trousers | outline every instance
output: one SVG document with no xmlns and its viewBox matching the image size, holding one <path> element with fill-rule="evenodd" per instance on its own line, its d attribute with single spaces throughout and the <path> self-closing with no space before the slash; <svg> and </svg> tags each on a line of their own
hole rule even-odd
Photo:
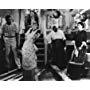
<svg viewBox="0 0 90 90">
<path fill-rule="evenodd" d="M 20 59 L 17 57 L 16 46 L 16 39 L 14 38 L 10 38 L 4 37 L 5 47 L 6 50 L 5 55 L 8 68 L 9 66 L 10 68 L 9 64 L 10 65 L 9 57 L 10 49 L 12 49 L 14 56 L 15 62 L 18 67 L 21 67 Z"/>
</svg>

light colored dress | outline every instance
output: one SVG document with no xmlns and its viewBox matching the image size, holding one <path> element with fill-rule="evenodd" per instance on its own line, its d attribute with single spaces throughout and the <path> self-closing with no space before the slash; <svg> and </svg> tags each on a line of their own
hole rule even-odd
<svg viewBox="0 0 90 90">
<path fill-rule="evenodd" d="M 34 41 L 35 37 L 35 33 L 36 31 L 33 32 L 26 35 L 26 39 L 23 45 L 22 50 L 22 66 L 24 70 L 30 70 L 36 67 L 37 67 L 37 63 L 36 62 L 37 58 L 35 53 L 36 51 Z"/>
</svg>

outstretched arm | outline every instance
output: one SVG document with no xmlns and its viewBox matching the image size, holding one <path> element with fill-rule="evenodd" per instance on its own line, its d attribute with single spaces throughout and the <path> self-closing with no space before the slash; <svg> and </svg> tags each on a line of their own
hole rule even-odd
<svg viewBox="0 0 90 90">
<path fill-rule="evenodd" d="M 81 50 L 83 46 L 86 46 L 87 48 L 87 45 L 85 41 L 84 40 L 79 48 Z"/>
<path fill-rule="evenodd" d="M 74 39 L 71 43 L 74 45 L 74 49 L 76 49 L 75 41 Z"/>
<path fill-rule="evenodd" d="M 29 28 L 29 29 L 25 34 L 26 37 L 30 32 L 32 28 Z"/>
</svg>

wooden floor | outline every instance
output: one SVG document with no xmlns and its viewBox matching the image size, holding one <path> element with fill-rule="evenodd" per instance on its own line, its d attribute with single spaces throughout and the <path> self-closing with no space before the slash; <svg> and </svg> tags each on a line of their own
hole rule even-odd
<svg viewBox="0 0 90 90">
<path fill-rule="evenodd" d="M 36 75 L 38 78 L 37 82 L 38 81 L 72 81 L 67 75 L 65 69 L 64 71 L 60 71 L 57 66 L 53 65 L 52 64 L 50 69 L 46 69 L 38 70 L 38 73 L 37 71 Z M 0 74 L 0 81 L 22 81 L 23 77 L 22 71 L 17 69 L 14 69 L 6 73 Z M 87 77 L 86 78 L 82 78 L 78 81 L 85 81 L 90 80 L 90 69 L 87 74 Z"/>
<path fill-rule="evenodd" d="M 70 79 L 64 74 L 66 73 L 62 73 L 59 71 L 58 70 L 55 66 L 51 66 L 51 68 L 49 70 L 45 69 L 39 70 L 36 75 L 38 77 L 38 81 L 63 81 L 67 80 L 70 81 Z M 6 73 L 0 75 L 0 80 L 3 81 L 22 81 L 23 76 L 22 71 L 18 70 L 19 69 L 15 69 L 13 70 L 12 70 Z"/>
</svg>

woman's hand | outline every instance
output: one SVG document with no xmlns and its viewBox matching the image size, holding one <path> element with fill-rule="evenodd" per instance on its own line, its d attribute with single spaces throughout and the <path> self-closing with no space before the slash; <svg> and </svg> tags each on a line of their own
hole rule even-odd
<svg viewBox="0 0 90 90">
<path fill-rule="evenodd" d="M 79 50 L 81 50 L 83 46 L 86 46 L 87 47 L 86 41 L 85 43 L 83 40 L 81 47 L 80 45 Z"/>
<path fill-rule="evenodd" d="M 75 54 L 77 58 L 79 53 L 77 49 L 75 49 Z"/>
<path fill-rule="evenodd" d="M 83 47 L 79 47 L 79 50 L 83 49 L 81 48 Z"/>
<path fill-rule="evenodd" d="M 35 51 L 38 51 L 38 49 L 36 45 L 34 44 Z"/>
<path fill-rule="evenodd" d="M 74 39 L 71 43 L 74 45 L 74 49 L 76 50 L 77 49 Z"/>
<path fill-rule="evenodd" d="M 82 46 L 87 46 L 86 42 L 83 41 L 82 44 Z"/>
<path fill-rule="evenodd" d="M 29 28 L 27 32 L 26 31 L 25 36 L 27 36 L 30 32 L 32 28 Z"/>
<path fill-rule="evenodd" d="M 74 45 L 75 43 L 74 39 L 71 43 Z"/>
</svg>

